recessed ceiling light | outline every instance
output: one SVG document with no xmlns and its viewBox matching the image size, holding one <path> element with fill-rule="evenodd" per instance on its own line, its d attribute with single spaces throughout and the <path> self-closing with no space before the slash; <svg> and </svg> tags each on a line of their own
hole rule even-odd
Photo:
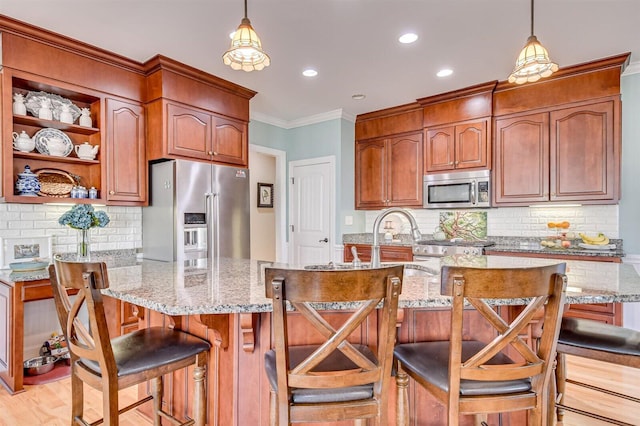
<svg viewBox="0 0 640 426">
<path fill-rule="evenodd" d="M 417 35 L 413 33 L 406 33 L 399 37 L 398 41 L 404 44 L 407 44 L 415 42 L 418 38 L 418 35 Z"/>
<path fill-rule="evenodd" d="M 307 69 L 303 71 L 302 74 L 307 77 L 313 77 L 318 75 L 318 73 L 316 70 L 312 69 Z"/>
<path fill-rule="evenodd" d="M 443 69 L 439 71 L 438 71 L 436 75 L 439 77 L 445 77 L 449 76 L 453 74 L 453 70 L 449 69 Z"/>
<path fill-rule="evenodd" d="M 352 99 L 355 100 L 362 100 L 366 98 L 366 95 L 362 94 L 354 94 L 353 96 L 352 94 Z"/>
</svg>

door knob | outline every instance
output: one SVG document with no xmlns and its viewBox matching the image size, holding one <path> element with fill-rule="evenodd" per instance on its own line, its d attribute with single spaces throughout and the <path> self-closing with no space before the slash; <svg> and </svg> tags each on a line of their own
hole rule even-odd
<svg viewBox="0 0 640 426">
<path fill-rule="evenodd" d="M 324 243 L 328 242 L 328 238 L 326 237 L 323 239 L 319 240 L 319 242 L 326 242 Z"/>
</svg>

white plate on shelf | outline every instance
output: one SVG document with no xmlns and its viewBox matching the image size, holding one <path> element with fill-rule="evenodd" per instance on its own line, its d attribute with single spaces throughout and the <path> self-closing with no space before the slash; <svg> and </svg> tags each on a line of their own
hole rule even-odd
<svg viewBox="0 0 640 426">
<path fill-rule="evenodd" d="M 616 245 L 614 244 L 599 245 L 595 245 L 583 243 L 578 243 L 579 247 L 591 250 L 611 250 L 616 249 Z"/>
<path fill-rule="evenodd" d="M 73 150 L 73 144 L 70 138 L 63 132 L 57 129 L 53 128 L 43 128 L 36 133 L 33 138 L 35 142 L 35 146 L 38 152 L 47 155 L 51 155 L 46 144 L 42 138 L 47 138 L 56 137 L 62 139 L 65 145 L 64 157 L 68 156 Z"/>
</svg>

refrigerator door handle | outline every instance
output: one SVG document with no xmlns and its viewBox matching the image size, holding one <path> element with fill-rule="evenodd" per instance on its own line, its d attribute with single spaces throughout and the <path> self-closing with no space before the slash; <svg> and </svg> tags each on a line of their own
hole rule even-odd
<svg viewBox="0 0 640 426">
<path fill-rule="evenodd" d="M 220 242 L 219 240 L 220 236 L 219 229 L 219 194 L 215 193 L 205 193 L 206 203 L 206 207 L 205 211 L 207 226 L 207 257 L 210 265 L 213 265 L 213 260 L 219 256 L 219 246 Z"/>
</svg>

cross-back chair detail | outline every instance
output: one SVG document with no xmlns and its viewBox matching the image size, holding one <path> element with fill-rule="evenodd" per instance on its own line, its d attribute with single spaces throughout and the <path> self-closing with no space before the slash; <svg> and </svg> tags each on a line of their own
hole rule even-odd
<svg viewBox="0 0 640 426">
<path fill-rule="evenodd" d="M 94 425 L 103 423 L 110 426 L 118 426 L 118 415 L 153 399 L 154 424 L 160 424 L 161 418 L 169 419 L 173 424 L 192 425 L 204 425 L 206 420 L 205 371 L 210 343 L 181 331 L 158 327 L 145 328 L 113 339 L 109 337 L 101 290 L 109 287 L 106 263 L 101 262 L 67 262 L 56 258 L 48 269 L 59 320 L 68 345 L 72 366 L 71 380 L 72 392 L 71 424 Z M 194 418 L 182 423 L 171 415 L 162 410 L 163 375 L 195 364 L 194 374 L 195 388 L 193 406 Z M 103 418 L 89 424 L 83 415 L 83 382 L 103 392 Z M 118 390 L 141 383 L 151 380 L 152 394 L 122 409 L 118 408 Z M 74 301 L 69 297 L 68 290 L 78 290 Z M 87 324 L 82 319 L 85 311 Z"/>
<path fill-rule="evenodd" d="M 448 408 L 448 425 L 457 425 L 459 413 L 489 413 L 530 409 L 530 425 L 542 425 L 547 403 L 546 393 L 553 365 L 566 287 L 565 264 L 538 267 L 505 269 L 470 268 L 444 265 L 441 272 L 441 294 L 451 296 L 450 340 L 445 342 L 423 342 L 398 344 L 394 352 L 398 363 L 398 425 L 408 425 L 407 375 L 424 387 Z M 463 319 L 465 310 L 473 307 L 494 330 L 494 338 L 487 342 L 464 340 Z M 523 299 L 524 308 L 510 323 L 493 307 L 500 299 Z M 539 315 L 543 309 L 544 327 L 536 349 L 530 348 L 522 338 L 532 319 Z"/>
<path fill-rule="evenodd" d="M 397 309 L 403 271 L 403 265 L 376 269 L 333 271 L 289 270 L 268 268 L 266 272 L 267 294 L 273 301 L 273 349 L 265 355 L 267 373 L 272 389 L 271 418 L 274 425 L 287 425 L 291 423 L 315 421 L 333 421 L 349 419 L 372 419 L 378 425 L 386 425 L 387 391 L 391 377 L 392 353 L 395 336 Z M 314 345 L 289 346 L 287 307 L 295 310 L 311 329 L 315 330 L 323 341 Z M 349 341 L 355 332 L 370 318 L 377 319 L 378 339 L 375 352 L 366 345 Z M 340 325 L 332 325 L 320 312 L 327 307 L 318 303 L 350 303 L 354 309 Z"/>
</svg>

